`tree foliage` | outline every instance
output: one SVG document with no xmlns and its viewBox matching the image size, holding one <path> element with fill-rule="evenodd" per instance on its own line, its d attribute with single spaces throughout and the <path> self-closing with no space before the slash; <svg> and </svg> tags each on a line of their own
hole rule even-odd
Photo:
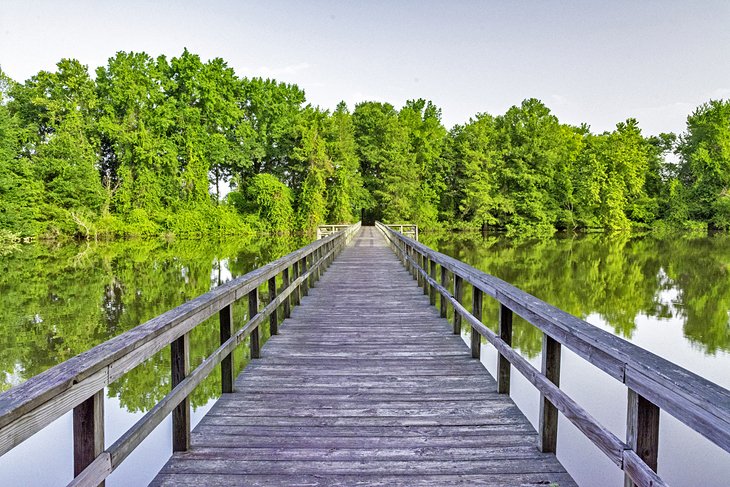
<svg viewBox="0 0 730 487">
<path fill-rule="evenodd" d="M 441 120 L 441 110 L 430 100 L 412 99 L 399 109 L 388 103 L 372 101 L 359 102 L 351 113 L 343 102 L 331 111 L 309 105 L 300 87 L 270 79 L 241 77 L 220 58 L 205 61 L 185 49 L 179 57 L 151 56 L 145 53 L 118 52 L 91 77 L 86 67 L 72 59 L 62 59 L 53 71 L 42 71 L 20 84 L 0 73 L 0 229 L 15 236 L 57 236 L 102 237 L 249 233 L 255 231 L 312 233 L 318 224 L 354 222 L 364 212 L 366 219 L 416 223 L 426 229 L 444 226 L 503 230 L 514 236 L 548 235 L 558 230 L 623 229 L 675 226 L 730 229 L 730 101 L 710 101 L 688 116 L 686 133 L 644 136 L 635 118 L 618 123 L 613 131 L 595 134 L 586 126 L 563 125 L 542 101 L 530 98 L 498 115 L 481 113 L 447 131 Z"/>
</svg>

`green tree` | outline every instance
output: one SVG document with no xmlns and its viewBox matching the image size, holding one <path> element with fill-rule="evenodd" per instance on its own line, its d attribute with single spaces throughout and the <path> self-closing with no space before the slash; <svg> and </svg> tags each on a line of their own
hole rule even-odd
<svg viewBox="0 0 730 487">
<path fill-rule="evenodd" d="M 96 155 L 99 151 L 99 141 L 96 135 L 94 114 L 97 104 L 94 83 L 85 67 L 75 60 L 64 59 L 58 63 L 56 73 L 42 71 L 23 84 L 15 84 L 10 92 L 12 99 L 7 106 L 26 129 L 24 142 L 20 156 L 28 160 L 32 169 L 32 177 L 43 185 L 40 213 L 46 232 L 78 233 L 87 235 L 93 230 L 91 221 L 101 207 L 103 196 Z"/>
<path fill-rule="evenodd" d="M 292 207 L 293 198 L 291 189 L 271 174 L 258 174 L 252 178 L 246 188 L 246 193 L 234 192 L 229 195 L 236 207 L 242 212 L 255 214 L 265 226 L 265 228 L 275 233 L 283 234 L 288 233 L 292 230 L 294 223 L 294 211 Z"/>
<path fill-rule="evenodd" d="M 326 223 L 327 210 L 326 189 L 326 181 L 333 171 L 332 163 L 327 152 L 326 132 L 329 121 L 328 114 L 319 110 L 308 107 L 300 119 L 299 132 L 299 145 L 293 149 L 292 159 L 299 162 L 304 179 L 300 186 L 298 197 L 297 219 L 298 227 L 308 233 L 314 232 L 317 226 Z"/>
<path fill-rule="evenodd" d="M 687 119 L 687 132 L 680 137 L 678 150 L 681 160 L 679 176 L 689 190 L 691 205 L 690 211 L 693 218 L 708 222 L 716 228 L 730 229 L 730 203 L 727 196 L 730 191 L 730 101 L 714 100 L 697 108 Z"/>
<path fill-rule="evenodd" d="M 357 219 L 355 215 L 359 213 L 359 209 L 366 205 L 368 197 L 363 188 L 356 151 L 355 137 L 353 120 L 344 102 L 340 102 L 331 116 L 330 128 L 327 137 L 327 151 L 333 165 L 333 174 L 328 184 L 327 195 L 328 215 L 327 222 L 337 224 L 350 223 Z"/>
</svg>

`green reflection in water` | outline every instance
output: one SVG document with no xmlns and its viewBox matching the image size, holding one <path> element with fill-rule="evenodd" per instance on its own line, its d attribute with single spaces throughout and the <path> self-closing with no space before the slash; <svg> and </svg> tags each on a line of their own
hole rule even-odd
<svg viewBox="0 0 730 487">
<path fill-rule="evenodd" d="M 659 320 L 671 318 L 682 319 L 685 338 L 693 345 L 707 354 L 730 350 L 730 235 L 722 234 L 705 237 L 681 237 L 660 239 L 622 234 L 592 234 L 535 241 L 517 241 L 476 233 L 421 234 L 423 243 L 490 273 L 568 312 L 584 319 L 590 315 L 598 315 L 619 335 L 630 339 L 637 326 L 637 317 L 644 316 Z M 533 357 L 540 353 L 542 335 L 537 329 L 520 320 L 515 320 L 513 343 L 527 356 Z M 497 321 L 497 307 L 491 300 L 485 299 L 484 321 L 495 330 Z M 465 294 L 469 302 L 470 288 Z"/>
<path fill-rule="evenodd" d="M 0 391 L 5 390 L 41 372 L 209 290 L 218 285 L 286 254 L 308 242 L 301 238 L 256 238 L 218 242 L 196 241 L 171 242 L 138 240 L 107 243 L 55 246 L 40 244 L 23 245 L 21 250 L 0 259 L 0 351 Z M 118 397 L 123 407 L 133 412 L 148 410 L 170 390 L 169 346 L 108 387 L 109 394 Z M 191 331 L 191 366 L 195 367 L 219 345 L 217 316 Z M 218 396 L 220 389 L 220 375 L 216 370 L 194 393 L 191 399 L 194 406 L 201 405 Z M 244 325 L 247 312 L 245 302 L 234 305 L 234 320 L 237 327 Z M 235 363 L 240 371 L 247 359 L 247 347 L 245 343 L 237 350 Z M 261 287 L 262 298 L 268 295 Z"/>
</svg>

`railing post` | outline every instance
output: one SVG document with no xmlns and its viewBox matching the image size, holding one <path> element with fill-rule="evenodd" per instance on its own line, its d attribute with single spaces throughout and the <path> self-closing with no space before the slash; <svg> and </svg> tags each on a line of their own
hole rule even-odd
<svg viewBox="0 0 730 487">
<path fill-rule="evenodd" d="M 461 277 L 454 272 L 454 297 L 460 304 L 463 299 L 463 281 Z M 461 331 L 461 327 L 462 319 L 461 314 L 456 311 L 456 309 L 454 310 L 453 327 L 453 333 L 456 335 L 460 335 Z"/>
<path fill-rule="evenodd" d="M 269 317 L 270 335 L 278 335 L 278 312 L 279 308 L 278 307 L 272 311 Z M 274 302 L 277 296 L 276 281 L 276 276 L 269 278 L 268 285 L 269 303 Z"/>
<path fill-rule="evenodd" d="M 290 305 L 291 298 L 291 294 L 284 299 L 283 306 L 283 315 L 285 319 L 290 317 L 291 309 L 291 303 Z M 283 270 L 282 275 L 282 288 L 284 289 L 288 288 L 290 284 L 289 273 L 289 266 Z"/>
<path fill-rule="evenodd" d="M 440 298 L 440 318 L 447 318 L 447 297 L 441 293 Z M 447 288 L 448 270 L 441 264 L 441 276 L 440 283 L 442 287 Z"/>
<path fill-rule="evenodd" d="M 172 448 L 173 452 L 180 451 L 187 451 L 190 447 L 190 400 L 188 396 L 172 411 Z M 190 371 L 189 354 L 189 334 L 185 333 L 177 339 L 171 343 L 171 373 L 172 377 L 171 384 L 173 388 L 183 381 Z"/>
<path fill-rule="evenodd" d="M 499 326 L 499 336 L 507 345 L 512 346 L 512 332 L 513 314 L 511 309 L 500 303 Z M 510 381 L 511 365 L 508 359 L 499 353 L 498 358 L 497 391 L 501 394 L 510 394 Z"/>
<path fill-rule="evenodd" d="M 422 273 L 421 275 L 420 269 L 424 269 L 422 264 L 423 262 L 422 256 L 419 251 L 415 251 L 414 259 L 418 268 L 415 269 L 416 273 L 416 278 L 418 287 L 422 287 L 424 285 L 423 278 Z"/>
<path fill-rule="evenodd" d="M 234 376 L 233 359 L 233 354 L 232 352 L 221 361 L 221 383 L 222 393 L 232 393 L 233 391 Z M 222 344 L 232 337 L 233 332 L 232 305 L 228 305 L 219 311 L 220 337 L 220 343 Z"/>
<path fill-rule="evenodd" d="M 540 451 L 555 453 L 557 444 L 558 420 L 558 410 L 545 396 L 541 394 L 539 418 L 539 429 L 540 433 L 539 442 Z M 542 345 L 542 374 L 559 388 L 560 380 L 561 344 L 548 335 L 544 333 Z"/>
<path fill-rule="evenodd" d="M 307 261 L 307 255 L 299 261 L 300 271 L 300 276 L 304 276 L 307 272 L 308 268 Z M 302 295 L 307 297 L 309 287 L 308 278 L 302 280 Z"/>
<path fill-rule="evenodd" d="M 629 388 L 628 393 L 627 426 L 627 445 L 634 450 L 637 454 L 653 471 L 657 471 L 658 447 L 659 426 L 660 408 L 633 390 Z M 629 477 L 625 475 L 624 487 L 631 487 L 635 485 Z"/>
<path fill-rule="evenodd" d="M 414 250 L 410 245 L 406 245 L 407 253 L 408 256 L 410 260 L 409 261 L 409 266 L 408 268 L 413 279 L 417 279 L 417 271 L 414 265 Z"/>
<path fill-rule="evenodd" d="M 426 277 L 427 274 L 428 276 L 429 268 L 429 264 L 430 260 L 424 255 L 422 255 L 422 261 L 423 263 L 422 268 L 424 272 L 423 279 L 423 294 L 427 296 L 429 295 L 429 283 Z"/>
<path fill-rule="evenodd" d="M 292 294 L 292 299 L 295 306 L 300 304 L 301 300 L 301 285 L 297 285 Z M 294 262 L 292 266 L 292 277 L 295 282 L 299 277 L 299 266 L 298 262 Z"/>
<path fill-rule="evenodd" d="M 78 405 L 73 410 L 73 437 L 74 459 L 74 477 L 79 475 L 104 449 L 104 390 L 102 389 Z M 104 482 L 98 485 L 104 486 Z"/>
<path fill-rule="evenodd" d="M 256 326 L 251 332 L 250 337 L 250 359 L 256 359 L 260 358 L 260 326 Z M 258 313 L 258 287 L 248 293 L 248 308 L 249 320 L 253 319 Z"/>
<path fill-rule="evenodd" d="M 430 260 L 430 277 L 436 282 L 436 263 L 434 260 Z M 430 289 L 430 304 L 435 307 L 436 299 L 436 288 L 433 284 Z"/>
<path fill-rule="evenodd" d="M 319 281 L 321 274 L 321 265 L 319 261 L 322 255 L 322 247 L 320 247 L 315 250 L 313 257 L 313 266 L 315 266 L 315 271 L 313 274 L 313 283 Z"/>
<path fill-rule="evenodd" d="M 473 286 L 472 315 L 481 322 L 482 318 L 482 299 L 483 295 L 482 291 L 475 286 Z M 481 336 L 476 329 L 472 325 L 471 330 L 471 352 L 472 358 L 480 359 L 481 343 Z"/>
</svg>

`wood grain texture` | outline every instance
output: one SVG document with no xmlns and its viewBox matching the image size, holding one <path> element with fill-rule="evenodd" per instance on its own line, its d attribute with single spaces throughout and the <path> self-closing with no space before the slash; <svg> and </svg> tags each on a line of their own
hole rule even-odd
<svg viewBox="0 0 730 487">
<path fill-rule="evenodd" d="M 104 450 L 104 392 L 100 391 L 73 409 L 74 459 L 74 476 L 78 475 L 93 462 L 98 455 Z"/>
<path fill-rule="evenodd" d="M 343 251 L 309 293 L 261 349 L 261 359 L 251 363 L 236 380 L 234 393 L 221 398 L 193 431 L 191 451 L 175 453 L 151 485 L 359 485 L 386 486 L 507 485 L 544 486 L 556 481 L 561 487 L 576 485 L 554 456 L 537 450 L 537 433 L 507 396 L 496 394 L 496 383 L 479 362 L 470 359 L 469 349 L 430 302 L 374 229 L 365 227 L 350 246 Z"/>
<path fill-rule="evenodd" d="M 542 394 L 540 400 L 539 423 L 540 445 L 541 452 L 557 452 L 558 425 L 558 410 L 550 401 L 550 400 Z M 561 344 L 549 336 L 543 333 L 542 346 L 541 373 L 556 386 L 559 387 L 560 383 Z"/>
</svg>

